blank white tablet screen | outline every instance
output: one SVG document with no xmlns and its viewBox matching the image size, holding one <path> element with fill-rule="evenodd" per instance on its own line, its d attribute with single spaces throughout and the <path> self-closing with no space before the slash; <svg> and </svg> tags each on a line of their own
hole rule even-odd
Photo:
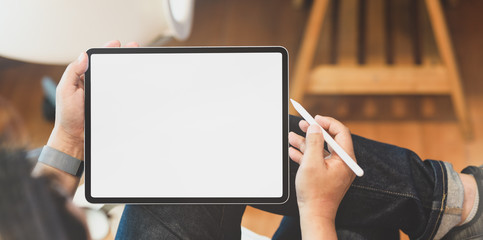
<svg viewBox="0 0 483 240">
<path fill-rule="evenodd" d="M 91 196 L 96 198 L 280 198 L 283 193 L 283 115 L 282 54 L 271 52 L 246 53 L 167 53 L 92 54 L 90 59 L 91 109 Z"/>
</svg>

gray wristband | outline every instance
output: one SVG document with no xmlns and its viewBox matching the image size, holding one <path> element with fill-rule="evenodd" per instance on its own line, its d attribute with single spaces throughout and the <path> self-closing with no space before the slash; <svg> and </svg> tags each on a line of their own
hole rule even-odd
<svg viewBox="0 0 483 240">
<path fill-rule="evenodd" d="M 39 156 L 38 161 L 55 168 L 68 173 L 72 175 L 81 177 L 84 169 L 84 162 L 67 154 L 57 150 L 48 146 L 44 146 Z"/>
</svg>

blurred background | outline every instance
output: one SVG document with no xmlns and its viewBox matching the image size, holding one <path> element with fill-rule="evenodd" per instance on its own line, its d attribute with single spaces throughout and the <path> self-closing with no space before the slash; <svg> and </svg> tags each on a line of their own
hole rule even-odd
<svg viewBox="0 0 483 240">
<path fill-rule="evenodd" d="M 167 28 L 162 24 L 150 26 L 131 22 L 116 24 L 119 31 L 125 29 L 139 29 L 126 35 L 112 38 L 140 42 L 142 46 L 252 46 L 281 45 L 288 49 L 290 56 L 290 96 L 302 102 L 310 113 L 331 116 L 344 122 L 354 134 L 412 149 L 424 159 L 437 159 L 451 162 L 458 171 L 466 166 L 483 164 L 483 49 L 483 1 L 475 0 L 420 1 L 416 0 L 346 0 L 335 1 L 316 0 L 197 0 L 193 6 L 193 17 L 180 35 L 160 28 Z M 53 126 L 53 111 L 48 99 L 49 86 L 42 88 L 42 78 L 49 77 L 57 84 L 68 62 L 55 52 L 69 47 L 70 38 L 62 38 L 65 29 L 46 25 L 37 30 L 54 38 L 65 39 L 66 44 L 61 46 L 50 44 L 27 34 L 21 35 L 23 39 L 15 39 L 15 35 L 27 30 L 33 22 L 43 20 L 20 14 L 11 20 L 10 28 L 5 22 L 0 27 L 1 44 L 0 51 L 0 131 L 11 131 L 3 127 L 8 119 L 16 119 L 12 126 L 23 130 L 17 140 L 27 142 L 30 149 L 38 148 L 46 143 Z M 282 217 L 247 208 L 242 225 L 258 234 L 271 237 Z M 8 46 L 13 40 L 26 47 L 17 49 Z M 142 32 L 143 27 L 147 29 L 159 27 L 159 33 Z M 73 61 L 80 51 L 72 44 L 76 54 L 68 61 Z M 88 47 L 97 47 L 97 42 L 90 42 Z M 28 52 L 36 52 L 36 56 L 28 56 Z M 79 16 L 88 18 L 89 14 L 84 13 Z M 17 21 L 27 23 L 15 25 Z"/>
</svg>

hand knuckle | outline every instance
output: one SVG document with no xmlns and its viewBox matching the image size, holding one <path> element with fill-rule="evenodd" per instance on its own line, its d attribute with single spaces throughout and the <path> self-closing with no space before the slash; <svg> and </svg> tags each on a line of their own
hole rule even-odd
<svg viewBox="0 0 483 240">
<path fill-rule="evenodd" d="M 303 142 L 300 143 L 300 148 L 299 149 L 303 152 L 305 149 L 305 143 Z"/>
</svg>

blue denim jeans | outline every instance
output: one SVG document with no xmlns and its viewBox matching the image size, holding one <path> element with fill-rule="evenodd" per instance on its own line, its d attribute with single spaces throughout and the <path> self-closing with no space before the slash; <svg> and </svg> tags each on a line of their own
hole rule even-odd
<svg viewBox="0 0 483 240">
<path fill-rule="evenodd" d="M 447 171 L 454 171 L 442 162 L 431 160 L 422 161 L 417 155 L 410 150 L 352 135 L 356 159 L 365 172 L 365 176 L 356 178 L 339 206 L 336 222 L 339 239 L 399 239 L 399 228 L 413 239 L 433 239 L 441 222 L 446 205 L 447 187 Z M 240 239 L 240 222 L 246 206 L 242 205 L 126 205 L 115 239 Z M 285 216 L 273 239 L 300 239 L 299 221 L 294 179 L 299 165 L 291 161 L 291 196 L 284 205 L 254 205 L 253 207 Z M 290 130 L 304 136 L 298 125 L 301 118 L 290 116 Z"/>
</svg>

